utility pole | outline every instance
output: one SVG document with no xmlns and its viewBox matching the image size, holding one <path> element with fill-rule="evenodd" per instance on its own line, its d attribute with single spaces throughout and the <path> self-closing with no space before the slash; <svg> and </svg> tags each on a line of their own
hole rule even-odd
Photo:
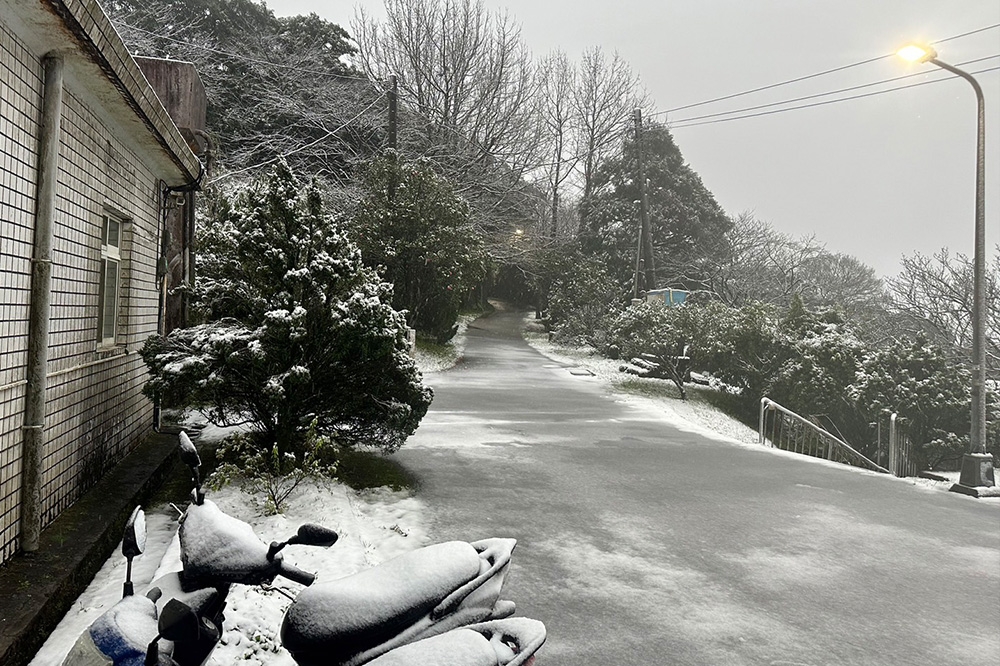
<svg viewBox="0 0 1000 666">
<path fill-rule="evenodd" d="M 641 225 L 640 246 L 642 250 L 642 261 L 644 265 L 644 286 L 647 291 L 656 287 L 648 209 L 647 189 L 647 182 L 644 168 L 642 114 L 641 109 L 634 109 L 635 135 L 637 153 L 637 175 L 640 188 L 640 205 Z"/>
<path fill-rule="evenodd" d="M 398 87 L 396 75 L 389 75 L 389 88 L 387 92 L 388 106 L 388 148 L 395 150 L 397 147 L 397 109 Z"/>
<path fill-rule="evenodd" d="M 396 75 L 389 75 L 389 87 L 387 91 L 388 111 L 388 148 L 395 152 L 397 148 L 397 109 L 398 87 Z M 396 185 L 395 178 L 395 171 L 390 172 L 387 193 L 387 198 L 388 202 L 393 203 L 395 196 Z M 398 164 L 392 168 L 397 168 Z"/>
</svg>

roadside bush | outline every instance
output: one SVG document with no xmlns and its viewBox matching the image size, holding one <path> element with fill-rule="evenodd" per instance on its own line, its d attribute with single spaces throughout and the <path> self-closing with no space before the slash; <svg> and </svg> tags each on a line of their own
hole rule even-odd
<svg viewBox="0 0 1000 666">
<path fill-rule="evenodd" d="M 551 267 L 547 293 L 548 315 L 550 324 L 559 339 L 565 342 L 582 342 L 600 348 L 605 347 L 606 333 L 610 320 L 622 311 L 622 294 L 600 260 L 575 252 L 556 258 Z"/>
<path fill-rule="evenodd" d="M 636 305 L 629 306 L 612 319 L 608 327 L 607 340 L 608 355 L 614 358 L 630 359 L 644 353 L 667 356 L 678 354 L 678 350 L 683 348 L 685 342 L 684 334 L 675 324 L 678 308 L 672 308 L 657 304 L 643 302 Z"/>
<path fill-rule="evenodd" d="M 330 438 L 317 434 L 315 420 L 305 435 L 300 458 L 291 453 L 280 453 L 277 445 L 263 446 L 248 433 L 238 433 L 227 438 L 215 453 L 222 462 L 211 475 L 209 485 L 216 490 L 231 482 L 237 482 L 243 490 L 253 497 L 263 495 L 263 512 L 267 515 L 273 515 L 281 512 L 285 501 L 302 482 L 309 478 L 327 478 L 336 474 L 336 465 L 326 464 L 332 446 Z"/>
<path fill-rule="evenodd" d="M 708 372 L 738 394 L 739 417 L 749 421 L 755 421 L 760 399 L 766 394 L 779 368 L 789 357 L 791 352 L 788 337 L 782 329 L 774 308 L 758 302 L 751 303 L 739 308 L 732 308 L 718 302 L 712 302 L 700 308 L 687 324 L 686 334 L 690 342 L 693 368 Z"/>
<path fill-rule="evenodd" d="M 777 370 L 770 382 L 767 393 L 770 398 L 800 414 L 815 417 L 827 428 L 859 449 L 869 449 L 870 432 L 869 421 L 848 394 L 860 368 L 865 351 L 863 344 L 855 335 L 832 323 L 815 329 L 802 331 L 802 337 L 790 339 L 789 355 Z M 867 455 L 874 454 L 872 450 L 862 450 Z"/>
<path fill-rule="evenodd" d="M 848 393 L 871 422 L 877 419 L 882 409 L 895 412 L 907 419 L 910 436 L 917 446 L 918 464 L 931 469 L 949 461 L 957 461 L 967 449 L 971 418 L 971 375 L 966 367 L 951 362 L 940 348 L 927 342 L 925 338 L 897 340 L 884 349 L 871 351 L 865 355 L 855 381 Z M 993 408 L 992 421 L 996 420 L 996 402 L 991 400 Z"/>
</svg>

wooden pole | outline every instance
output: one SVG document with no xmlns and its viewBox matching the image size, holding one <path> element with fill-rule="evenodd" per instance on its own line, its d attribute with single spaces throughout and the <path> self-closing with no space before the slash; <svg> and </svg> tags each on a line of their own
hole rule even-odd
<svg viewBox="0 0 1000 666">
<path fill-rule="evenodd" d="M 643 282 L 645 290 L 656 289 L 655 268 L 653 262 L 653 257 L 648 209 L 648 185 L 645 174 L 644 165 L 644 154 L 642 120 L 642 109 L 635 109 L 634 113 L 636 137 L 637 157 L 637 171 L 640 190 L 640 205 L 641 227 L 640 247 L 642 248 L 643 276 Z"/>
<path fill-rule="evenodd" d="M 388 148 L 395 150 L 397 147 L 397 113 L 398 85 L 396 75 L 389 75 L 389 88 L 387 92 L 388 106 Z"/>
</svg>

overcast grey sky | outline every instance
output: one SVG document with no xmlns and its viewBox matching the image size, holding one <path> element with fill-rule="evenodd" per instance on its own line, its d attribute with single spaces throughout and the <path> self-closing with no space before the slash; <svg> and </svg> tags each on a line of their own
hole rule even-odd
<svg viewBox="0 0 1000 666">
<path fill-rule="evenodd" d="M 976 110 L 973 89 L 960 78 L 861 99 L 735 121 L 676 128 L 672 132 L 685 157 L 729 214 L 750 210 L 780 230 L 796 235 L 814 235 L 831 251 L 853 254 L 888 276 L 897 272 L 900 256 L 918 251 L 928 254 L 946 246 L 971 255 L 973 242 Z M 1000 3 L 995 0 L 551 0 L 483 0 L 489 9 L 507 9 L 522 25 L 524 41 L 538 57 L 559 48 L 576 60 L 589 45 L 619 52 L 633 67 L 661 110 L 685 106 L 889 54 L 909 40 L 937 41 L 1000 23 Z M 668 122 L 850 87 L 916 72 L 927 73 L 892 86 L 931 80 L 945 74 L 932 65 L 912 65 L 894 57 L 806 81 L 666 115 Z M 991 255 L 1000 238 L 1000 70 L 977 75 L 987 98 L 987 240 Z M 279 15 L 314 12 L 349 29 L 357 5 L 375 16 L 384 16 L 383 1 L 333 2 L 318 0 L 269 1 Z M 940 60 L 953 64 L 1000 54 L 1000 28 L 937 44 Z M 1000 66 L 1000 57 L 967 66 L 967 71 Z M 842 95 L 869 93 L 881 86 Z"/>
</svg>

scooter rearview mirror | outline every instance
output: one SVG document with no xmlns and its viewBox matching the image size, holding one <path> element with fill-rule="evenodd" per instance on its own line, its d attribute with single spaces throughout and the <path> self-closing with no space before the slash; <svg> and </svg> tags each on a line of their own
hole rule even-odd
<svg viewBox="0 0 1000 666">
<path fill-rule="evenodd" d="M 196 505 L 201 505 L 204 499 L 204 495 L 201 490 L 201 486 L 199 469 L 201 465 L 201 460 L 196 448 L 186 432 L 181 431 L 179 435 L 179 454 L 182 461 L 192 470 L 194 485 L 194 501 Z"/>
<path fill-rule="evenodd" d="M 187 605 L 176 599 L 171 599 L 164 607 L 159 616 L 158 629 L 161 637 L 174 642 L 182 642 L 197 641 L 200 631 L 200 622 L 197 614 Z"/>
<path fill-rule="evenodd" d="M 123 537 L 122 548 L 122 554 L 130 560 L 135 557 L 143 553 L 146 545 L 146 529 L 144 513 L 140 506 L 137 506 L 130 516 L 126 524 Z"/>
<path fill-rule="evenodd" d="M 201 467 L 201 460 L 196 448 L 186 432 L 182 431 L 179 435 L 180 446 L 179 447 L 179 453 L 182 461 L 189 467 L 195 469 Z"/>
<path fill-rule="evenodd" d="M 144 551 L 146 542 L 146 531 L 144 513 L 138 505 L 133 511 L 126 524 L 123 536 L 122 551 L 127 560 L 126 580 L 123 585 L 123 598 L 134 595 L 134 589 L 131 579 L 133 557 L 140 555 Z"/>
<path fill-rule="evenodd" d="M 314 546 L 328 547 L 333 545 L 339 539 L 338 535 L 334 530 L 315 524 L 304 524 L 299 527 L 296 535 L 287 541 L 290 544 L 300 544 Z"/>
<path fill-rule="evenodd" d="M 300 526 L 296 534 L 284 542 L 271 542 L 266 555 L 268 561 L 272 561 L 275 555 L 287 545 L 305 545 L 327 547 L 332 546 L 339 538 L 338 534 L 333 530 L 319 525 L 306 523 Z"/>
</svg>

